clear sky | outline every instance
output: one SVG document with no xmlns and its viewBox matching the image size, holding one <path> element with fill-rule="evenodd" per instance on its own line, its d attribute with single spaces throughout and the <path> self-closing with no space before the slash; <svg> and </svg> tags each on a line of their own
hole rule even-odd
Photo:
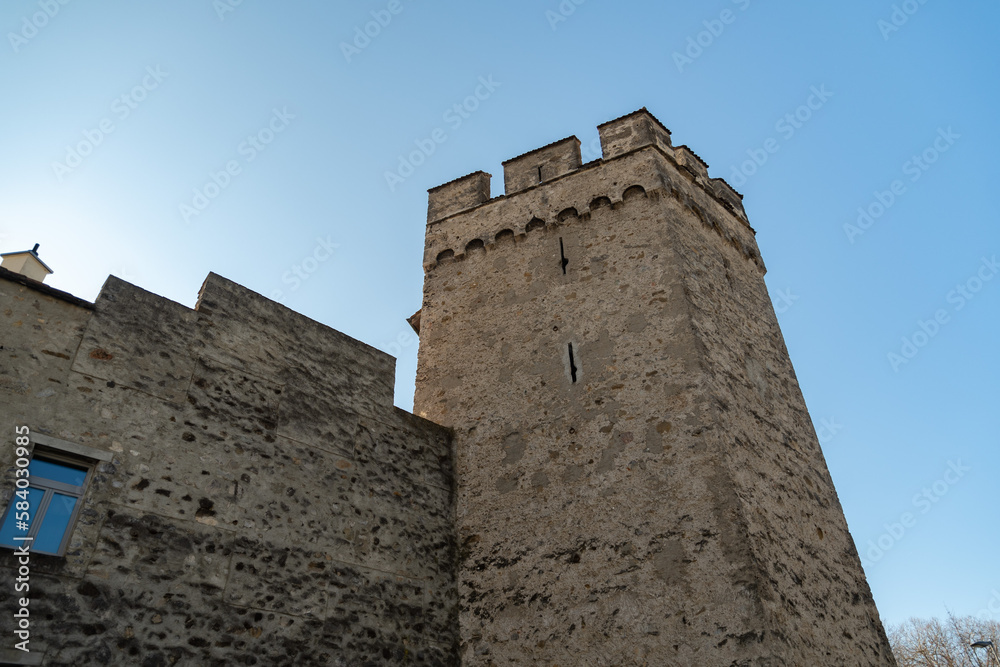
<svg viewBox="0 0 1000 667">
<path fill-rule="evenodd" d="M 524 0 L 496 2 L 176 0 L 169 3 L 67 0 L 5 0 L 0 7 L 0 91 L 0 252 L 40 245 L 40 256 L 56 270 L 47 283 L 93 300 L 109 273 L 192 307 L 202 280 L 212 270 L 398 357 L 396 403 L 411 408 L 417 346 L 404 319 L 420 307 L 426 189 L 479 169 L 494 173 L 494 195 L 502 188 L 501 161 L 572 134 L 582 139 L 586 160 L 598 157 L 596 125 L 644 106 L 740 191 L 769 271 L 766 281 L 883 620 L 991 612 L 1000 621 L 1000 461 L 998 427 L 1000 252 L 995 196 L 1000 137 L 997 120 L 1000 5 L 982 0 L 845 0 L 841 2 Z"/>
</svg>

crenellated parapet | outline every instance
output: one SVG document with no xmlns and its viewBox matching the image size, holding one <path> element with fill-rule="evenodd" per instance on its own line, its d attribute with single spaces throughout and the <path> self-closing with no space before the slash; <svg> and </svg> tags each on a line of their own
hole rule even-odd
<svg viewBox="0 0 1000 667">
<path fill-rule="evenodd" d="M 764 266 L 742 204 L 742 196 L 720 178 L 709 178 L 707 163 L 686 146 L 672 146 L 670 131 L 645 109 L 598 126 L 604 157 L 582 165 L 579 139 L 571 136 L 503 162 L 505 195 L 490 198 L 491 176 L 482 170 L 429 190 L 428 225 L 424 262 L 425 270 L 431 270 L 441 262 L 462 260 L 471 252 L 490 249 L 508 240 L 524 238 L 528 233 L 579 220 L 587 220 L 601 206 L 623 207 L 630 194 L 672 198 L 764 272 Z"/>
<path fill-rule="evenodd" d="M 723 179 L 708 177 L 708 164 L 686 146 L 672 146 L 671 132 L 644 108 L 598 126 L 603 158 L 596 163 L 612 161 L 643 149 L 654 149 L 687 174 L 689 179 L 745 223 L 747 219 L 742 204 L 742 196 Z M 505 198 L 572 174 L 582 169 L 593 167 L 595 163 L 582 164 L 579 138 L 572 136 L 503 162 Z M 428 225 L 491 201 L 489 174 L 479 171 L 429 190 Z"/>
</svg>

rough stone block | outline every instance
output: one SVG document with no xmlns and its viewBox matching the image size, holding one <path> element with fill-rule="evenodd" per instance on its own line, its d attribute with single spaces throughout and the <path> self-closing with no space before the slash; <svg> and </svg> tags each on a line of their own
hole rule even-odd
<svg viewBox="0 0 1000 667">
<path fill-rule="evenodd" d="M 489 201 L 491 196 L 490 183 L 492 176 L 486 172 L 478 171 L 472 174 L 436 187 L 429 190 L 428 223 L 432 223 L 458 212 L 469 209 Z"/>
<path fill-rule="evenodd" d="M 133 388 L 164 400 L 177 402 L 183 400 L 194 366 L 190 350 L 194 332 L 195 315 L 187 308 L 134 286 L 111 275 L 102 289 L 73 365 L 73 371 Z"/>
<path fill-rule="evenodd" d="M 504 162 L 505 194 L 510 195 L 574 171 L 580 167 L 582 163 L 579 140 L 574 136 L 535 150 Z"/>
<path fill-rule="evenodd" d="M 602 147 L 603 158 L 607 160 L 645 146 L 656 146 L 669 153 L 671 149 L 671 132 L 665 127 L 651 114 L 645 109 L 640 110 L 598 126 L 600 140 Z"/>
</svg>

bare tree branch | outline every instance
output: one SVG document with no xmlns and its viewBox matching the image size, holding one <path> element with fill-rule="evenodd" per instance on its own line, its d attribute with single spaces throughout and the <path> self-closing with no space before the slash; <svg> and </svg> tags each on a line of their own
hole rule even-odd
<svg viewBox="0 0 1000 667">
<path fill-rule="evenodd" d="M 1000 667 L 990 656 L 985 649 L 973 649 L 971 643 L 977 641 L 992 641 L 995 647 L 1000 647 L 1000 622 L 971 616 L 956 617 L 950 611 L 945 622 L 935 619 L 911 619 L 897 626 L 888 628 L 889 639 L 899 667 Z"/>
</svg>

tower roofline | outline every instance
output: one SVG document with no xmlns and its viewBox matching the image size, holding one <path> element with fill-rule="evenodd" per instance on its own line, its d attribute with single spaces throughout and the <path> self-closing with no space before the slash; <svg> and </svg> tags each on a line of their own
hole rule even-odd
<svg viewBox="0 0 1000 667">
<path fill-rule="evenodd" d="M 539 153 L 546 150 L 563 144 L 566 142 L 575 142 L 579 145 L 580 141 L 575 135 L 571 135 L 571 136 L 552 142 L 546 145 L 526 152 L 502 162 L 501 164 L 505 166 L 523 158 Z"/>
<path fill-rule="evenodd" d="M 579 138 L 573 135 L 503 161 L 505 193 L 497 197 L 491 197 L 491 175 L 480 170 L 428 190 L 428 224 L 435 224 L 457 214 L 503 198 L 515 195 L 647 148 L 654 148 L 690 177 L 697 185 L 749 228 L 749 223 L 742 205 L 743 196 L 724 179 L 708 176 L 708 163 L 686 145 L 674 146 L 671 142 L 671 131 L 644 107 L 636 111 L 599 125 L 603 157 L 586 164 L 581 163 Z"/>
<path fill-rule="evenodd" d="M 428 193 L 435 193 L 451 185 L 474 176 L 483 175 L 488 178 L 492 178 L 492 175 L 482 170 L 478 170 L 466 175 L 458 177 L 452 180 L 432 188 L 428 189 Z"/>
<path fill-rule="evenodd" d="M 677 147 L 678 150 L 684 150 L 691 154 L 691 155 L 700 162 L 707 170 L 709 167 L 708 163 L 696 153 L 687 145 L 682 145 Z"/>
<path fill-rule="evenodd" d="M 755 232 L 746 219 L 741 203 L 729 187 L 722 179 L 706 179 L 702 164 L 688 151 L 654 145 L 644 145 L 608 159 L 596 160 L 564 174 L 510 194 L 489 198 L 488 174 L 478 172 L 453 183 L 447 191 L 431 198 L 424 259 L 424 271 L 431 271 L 444 262 L 461 261 L 478 249 L 499 247 L 510 234 L 520 239 L 534 230 L 550 225 L 572 224 L 574 220 L 589 220 L 594 210 L 609 205 L 616 207 L 622 204 L 628 192 L 638 190 L 655 197 L 669 197 L 677 200 L 699 220 L 756 265 L 762 274 L 766 271 L 754 238 Z"/>
<path fill-rule="evenodd" d="M 597 126 L 599 130 L 603 127 L 624 121 L 641 115 L 645 115 L 652 119 L 659 127 L 669 134 L 673 133 L 645 107 L 642 108 L 614 119 L 602 123 Z"/>
</svg>

